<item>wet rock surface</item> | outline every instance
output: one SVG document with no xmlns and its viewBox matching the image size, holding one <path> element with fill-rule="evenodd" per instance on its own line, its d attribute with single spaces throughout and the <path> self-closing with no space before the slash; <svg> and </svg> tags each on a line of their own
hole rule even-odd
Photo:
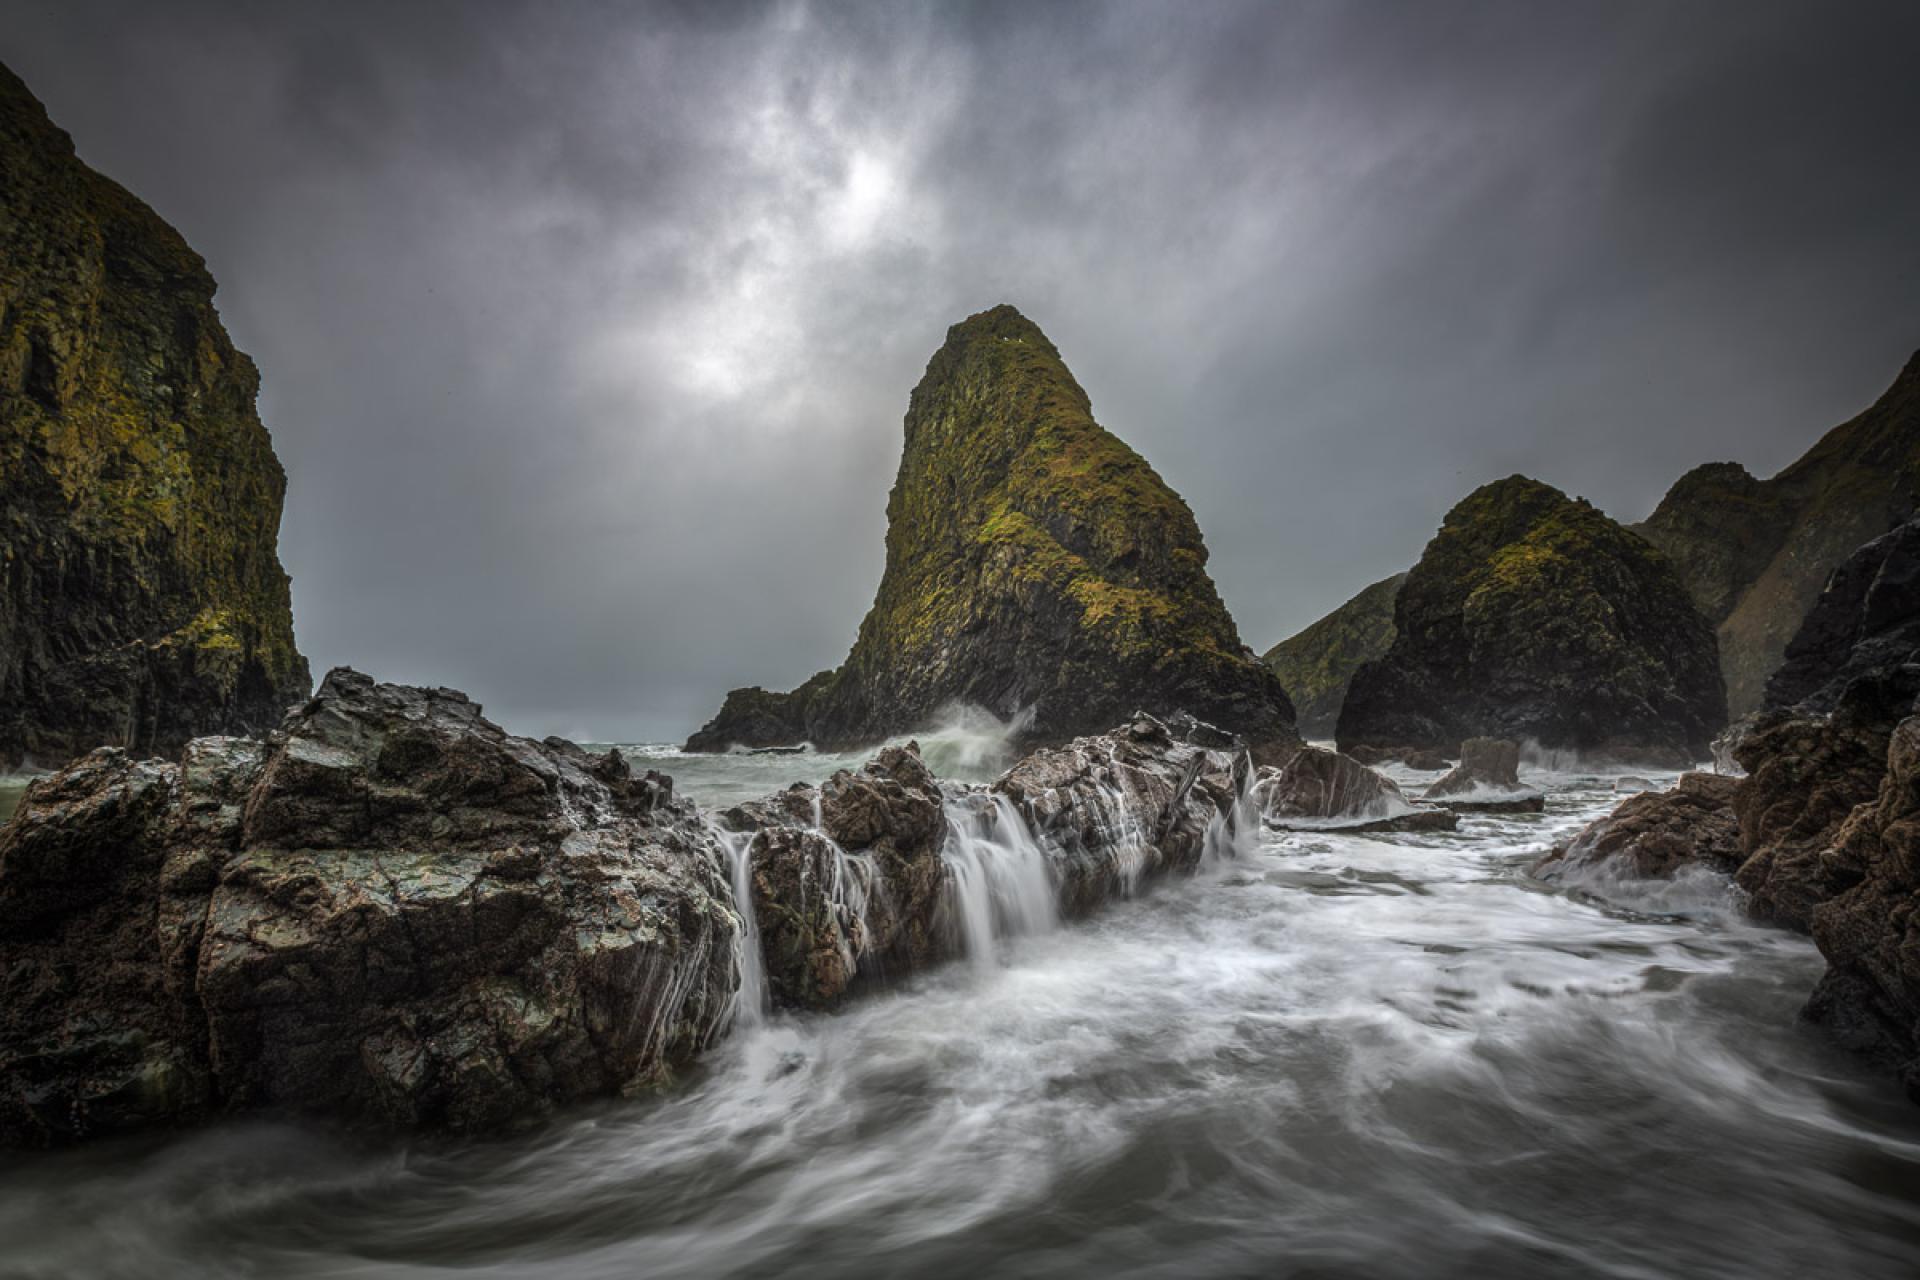
<svg viewBox="0 0 1920 1280">
<path fill-rule="evenodd" d="M 595 757 L 557 739 L 542 744 L 505 734 L 460 693 L 383 685 L 341 669 L 268 740 L 197 739 L 178 764 L 135 760 L 107 748 L 36 784 L 0 839 L 0 1081 L 0 1138 L 42 1144 L 256 1108 L 386 1127 L 490 1131 L 535 1119 L 563 1102 L 656 1084 L 720 1033 L 733 1011 L 735 918 L 704 828 L 664 778 L 634 775 L 616 751 Z"/>
<path fill-rule="evenodd" d="M 1511 741 L 1483 737 L 1468 739 L 1462 743 L 1460 763 L 1428 787 L 1423 796 L 1424 800 L 1445 802 L 1450 807 L 1513 812 L 1537 812 L 1544 808 L 1544 794 L 1523 784 L 1519 777 L 1519 746 Z"/>
<path fill-rule="evenodd" d="M 1726 722 L 1726 707 L 1713 632 L 1660 552 L 1589 505 L 1526 477 L 1516 476 L 1479 488 L 1451 510 L 1395 599 L 1395 637 L 1386 655 L 1358 668 L 1350 683 L 1335 735 L 1342 751 L 1364 746 L 1450 750 L 1466 737 L 1493 736 L 1620 760 L 1685 766 L 1706 756 L 1711 738 Z"/>
<path fill-rule="evenodd" d="M 636 774 L 620 754 L 510 736 L 457 691 L 389 686 L 340 668 L 267 739 L 196 738 L 174 763 L 103 749 L 34 784 L 0 842 L 0 1142 L 50 1144 L 243 1112 L 297 1114 L 362 1127 L 489 1133 L 530 1122 L 571 1101 L 657 1087 L 757 1006 L 827 1008 L 867 984 L 965 955 L 988 957 L 997 938 L 1084 913 L 1161 875 L 1190 869 L 1258 826 L 1251 758 L 1226 733 L 1189 717 L 1136 716 L 1121 729 L 1029 755 L 993 784 L 940 787 L 913 746 L 886 748 L 862 766 L 705 818 L 658 773 Z"/>
<path fill-rule="evenodd" d="M 1548 879 L 1570 878 L 1601 870 L 1635 878 L 1670 878 L 1691 866 L 1703 864 L 1730 874 L 1745 859 L 1732 803 L 1738 780 L 1713 774 L 1693 772 L 1682 775 L 1672 790 L 1636 793 L 1606 817 L 1589 826 L 1564 847 L 1554 851 L 1534 867 L 1534 873 Z"/>
</svg>

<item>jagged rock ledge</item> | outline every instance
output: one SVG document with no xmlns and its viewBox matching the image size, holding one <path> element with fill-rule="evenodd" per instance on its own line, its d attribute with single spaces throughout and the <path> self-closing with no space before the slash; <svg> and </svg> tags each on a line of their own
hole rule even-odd
<svg viewBox="0 0 1920 1280">
<path fill-rule="evenodd" d="M 510 736 L 458 691 L 389 686 L 342 668 L 266 739 L 197 738 L 175 764 L 103 748 L 35 784 L 0 836 L 0 1143 L 48 1144 L 245 1112 L 303 1115 L 358 1127 L 484 1133 L 528 1123 L 571 1101 L 657 1087 L 731 1028 L 772 1008 L 824 1008 L 871 981 L 991 948 L 999 936 L 1043 928 L 1232 848 L 1260 826 L 1262 805 L 1322 818 L 1378 788 L 1354 761 L 1259 772 L 1233 739 L 1188 718 L 1139 715 L 1121 729 L 1029 755 L 990 786 L 941 787 L 912 747 L 885 749 L 863 767 L 707 817 L 657 773 L 636 775 L 620 754 Z"/>
</svg>

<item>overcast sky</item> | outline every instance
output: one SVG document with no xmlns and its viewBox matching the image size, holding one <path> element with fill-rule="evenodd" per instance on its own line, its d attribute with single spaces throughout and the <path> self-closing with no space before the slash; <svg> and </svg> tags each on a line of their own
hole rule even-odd
<svg viewBox="0 0 1920 1280">
<path fill-rule="evenodd" d="M 1324 4 L 978 5 L 213 4 L 9 0 L 0 49 L 92 163 L 148 201 L 209 260 L 227 327 L 263 370 L 262 412 L 291 478 L 280 553 L 293 577 L 298 638 L 315 664 L 465 688 L 513 729 L 597 739 L 680 738 L 740 683 L 786 687 L 842 659 L 874 591 L 906 397 L 951 322 L 1007 300 L 1052 336 L 1108 426 L 1144 454 L 1194 508 L 1243 638 L 1262 650 L 1416 557 L 1446 509 L 1478 482 L 1523 470 L 1637 520 L 1685 468 L 1723 458 L 1768 475 L 1879 394 L 1920 338 L 1920 4 Z"/>
</svg>

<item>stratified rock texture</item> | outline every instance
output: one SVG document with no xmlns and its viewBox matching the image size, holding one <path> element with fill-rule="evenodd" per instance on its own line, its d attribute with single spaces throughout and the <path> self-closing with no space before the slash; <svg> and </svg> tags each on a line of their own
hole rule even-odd
<svg viewBox="0 0 1920 1280">
<path fill-rule="evenodd" d="M 736 919 L 709 832 L 662 777 L 634 777 L 616 751 L 595 757 L 556 739 L 543 744 L 505 734 L 460 693 L 382 685 L 342 668 L 266 742 L 215 737 L 192 742 L 178 766 L 102 748 L 35 786 L 0 841 L 0 1142 L 50 1143 L 256 1108 L 386 1127 L 492 1131 L 539 1117 L 561 1103 L 653 1084 L 720 1034 L 734 1012 Z"/>
<path fill-rule="evenodd" d="M 1833 570 L 1862 544 L 1910 518 L 1920 495 L 1920 353 L 1916 353 L 1887 392 L 1867 411 L 1828 432 L 1806 455 L 1769 480 L 1758 480 L 1736 463 L 1710 463 L 1683 475 L 1638 531 L 1667 553 L 1702 612 L 1716 626 L 1732 715 L 1742 716 L 1760 707 L 1766 683 Z"/>
<path fill-rule="evenodd" d="M 1353 673 L 1363 664 L 1386 655 L 1395 637 L 1394 600 L 1407 575 L 1402 573 L 1371 585 L 1340 607 L 1267 652 L 1261 660 L 1274 671 L 1294 702 L 1299 732 L 1314 737 L 1331 737 Z"/>
<path fill-rule="evenodd" d="M 198 734 L 267 730 L 311 689 L 307 665 L 294 645 L 288 580 L 275 551 L 285 480 L 254 406 L 259 376 L 250 360 L 232 346 L 211 303 L 215 287 L 200 257 L 148 207 L 77 160 L 71 142 L 12 72 L 0 72 L 0 771 L 29 761 L 53 767 L 97 745 L 123 745 L 141 753 L 174 749 Z"/>
<path fill-rule="evenodd" d="M 1293 738 L 1293 711 L 1279 681 L 1247 652 L 1206 571 L 1207 551 L 1190 510 L 1139 455 L 1093 421 L 1089 400 L 1040 329 L 1007 305 L 954 325 L 911 397 L 901 464 L 889 501 L 886 567 L 876 600 L 843 667 L 787 695 L 735 690 L 720 715 L 688 740 L 690 750 L 805 741 L 837 747 L 870 743 L 928 726 L 951 703 L 973 704 L 1003 716 L 1030 710 L 1029 742 L 1057 742 L 1122 723 L 1137 708 L 1163 716 L 1183 710 L 1257 742 Z"/>
<path fill-rule="evenodd" d="M 1341 747 L 1429 748 L 1449 752 L 1465 738 L 1488 735 L 1627 760 L 1686 763 L 1703 758 L 1727 716 L 1713 634 L 1662 554 L 1588 504 L 1526 477 L 1516 476 L 1479 488 L 1454 508 L 1399 591 L 1395 606 L 1395 638 L 1386 656 L 1362 666 L 1353 676 L 1336 734 Z"/>
<path fill-rule="evenodd" d="M 1607 816 L 1591 824 L 1563 848 L 1556 850 L 1534 868 L 1534 873 L 1548 879 L 1577 879 L 1599 873 L 1646 879 L 1668 879 L 1693 866 L 1705 865 L 1728 874 L 1737 869 L 1744 856 L 1732 802 L 1739 780 L 1715 774 L 1692 772 L 1683 774 L 1672 791 L 1647 791 L 1631 796 Z"/>
</svg>

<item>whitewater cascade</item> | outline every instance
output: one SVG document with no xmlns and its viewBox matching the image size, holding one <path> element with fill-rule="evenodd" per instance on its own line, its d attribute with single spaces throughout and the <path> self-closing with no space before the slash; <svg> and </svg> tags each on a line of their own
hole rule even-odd
<svg viewBox="0 0 1920 1280">
<path fill-rule="evenodd" d="M 706 824 L 727 861 L 735 911 L 740 923 L 735 942 L 735 955 L 739 978 L 732 1024 L 737 1030 L 762 1022 L 768 1011 L 768 989 L 765 962 L 753 902 L 751 862 L 752 850 L 758 839 L 758 831 L 733 832 L 708 819 Z"/>
<path fill-rule="evenodd" d="M 972 792 L 947 799 L 948 838 L 942 855 L 951 875 L 950 886 L 962 947 L 975 965 L 990 966 L 995 962 L 995 943 L 1000 938 L 1049 932 L 1058 921 L 1055 887 L 1046 854 L 1024 818 L 1006 796 L 995 792 Z"/>
</svg>

